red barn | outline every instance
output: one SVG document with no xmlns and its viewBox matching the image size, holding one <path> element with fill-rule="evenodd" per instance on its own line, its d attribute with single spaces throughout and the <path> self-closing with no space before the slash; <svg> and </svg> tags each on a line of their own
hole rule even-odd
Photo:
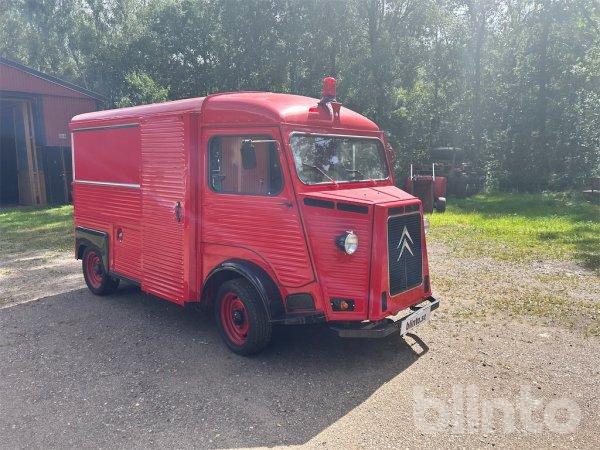
<svg viewBox="0 0 600 450">
<path fill-rule="evenodd" d="M 99 95 L 68 82 L 0 57 L 0 206 L 61 204 L 71 201 L 70 186 L 72 177 L 71 160 L 71 145 L 68 124 L 71 118 L 78 114 L 97 110 L 102 99 Z"/>
</svg>

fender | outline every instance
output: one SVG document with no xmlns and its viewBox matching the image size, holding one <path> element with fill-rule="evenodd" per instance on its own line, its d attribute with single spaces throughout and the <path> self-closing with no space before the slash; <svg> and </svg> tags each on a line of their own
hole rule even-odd
<svg viewBox="0 0 600 450">
<path fill-rule="evenodd" d="M 76 254 L 75 252 L 76 259 L 83 259 L 83 247 L 94 246 L 100 250 L 105 271 L 107 274 L 109 271 L 109 254 L 108 233 L 78 226 L 75 228 L 75 246 Z"/>
<path fill-rule="evenodd" d="M 203 294 L 210 285 L 212 281 L 227 272 L 233 272 L 238 274 L 249 282 L 257 291 L 263 303 L 271 321 L 277 321 L 285 318 L 285 309 L 280 291 L 275 283 L 267 272 L 259 266 L 254 263 L 248 261 L 236 259 L 231 259 L 221 263 L 211 271 L 207 277 L 202 290 Z"/>
</svg>

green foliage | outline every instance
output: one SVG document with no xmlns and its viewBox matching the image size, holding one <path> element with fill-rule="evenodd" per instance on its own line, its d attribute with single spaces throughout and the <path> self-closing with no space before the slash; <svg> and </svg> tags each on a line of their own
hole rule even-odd
<svg viewBox="0 0 600 450">
<path fill-rule="evenodd" d="M 126 76 L 126 84 L 125 95 L 120 98 L 116 103 L 116 107 L 123 107 L 167 101 L 169 93 L 169 87 L 159 87 L 156 82 L 145 73 L 131 73 Z"/>
<path fill-rule="evenodd" d="M 584 186 L 591 176 L 600 174 L 600 4 L 595 0 L 325 0 L 47 0 L 39 1 L 18 0 L 3 3 L 0 19 L 0 53 L 36 68 L 73 81 L 105 95 L 116 106 L 204 95 L 221 90 L 266 90 L 318 96 L 322 76 L 332 74 L 339 79 L 339 97 L 348 106 L 372 118 L 385 130 L 398 154 L 397 170 L 405 175 L 410 162 L 427 159 L 427 150 L 437 146 L 464 147 L 471 162 L 489 175 L 489 189 L 532 191 Z"/>
</svg>

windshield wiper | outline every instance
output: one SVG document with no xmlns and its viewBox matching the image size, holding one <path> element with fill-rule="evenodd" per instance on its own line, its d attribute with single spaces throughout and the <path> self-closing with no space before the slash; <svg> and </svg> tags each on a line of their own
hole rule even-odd
<svg viewBox="0 0 600 450">
<path fill-rule="evenodd" d="M 319 167 L 305 163 L 302 163 L 302 166 L 308 167 L 313 169 L 317 171 L 327 178 L 332 182 L 335 184 L 337 184 L 336 180 L 334 179 L 321 169 Z"/>
</svg>

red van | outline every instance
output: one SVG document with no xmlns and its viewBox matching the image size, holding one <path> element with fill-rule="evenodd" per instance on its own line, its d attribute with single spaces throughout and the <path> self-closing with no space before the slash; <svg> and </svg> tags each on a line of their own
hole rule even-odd
<svg viewBox="0 0 600 450">
<path fill-rule="evenodd" d="M 394 186 L 389 149 L 382 131 L 372 121 L 342 106 L 335 98 L 335 79 L 326 78 L 322 100 L 293 95 L 259 92 L 226 93 L 163 103 L 82 114 L 73 118 L 70 124 L 73 152 L 75 255 L 81 261 L 86 284 L 95 295 L 113 293 L 121 280 L 137 283 L 143 291 L 182 305 L 196 302 L 213 310 L 220 333 L 230 349 L 239 354 L 256 353 L 270 342 L 272 325 L 326 322 L 342 337 L 383 337 L 395 332 L 403 334 L 428 318 L 439 303 L 431 295 L 425 238 L 426 228 L 419 200 Z"/>
</svg>

